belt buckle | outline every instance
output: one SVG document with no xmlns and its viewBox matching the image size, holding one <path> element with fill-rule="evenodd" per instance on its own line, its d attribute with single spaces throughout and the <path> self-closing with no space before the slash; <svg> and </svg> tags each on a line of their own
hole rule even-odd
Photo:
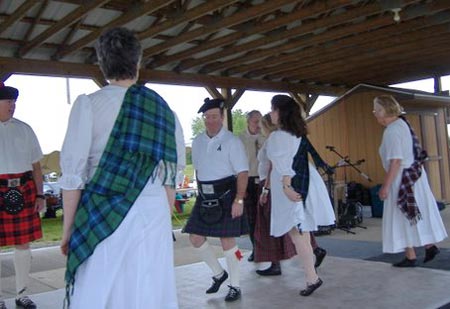
<svg viewBox="0 0 450 309">
<path fill-rule="evenodd" d="M 20 178 L 11 178 L 13 179 L 8 179 L 8 184 L 7 186 L 11 188 L 12 187 L 18 187 L 20 184 Z"/>
</svg>

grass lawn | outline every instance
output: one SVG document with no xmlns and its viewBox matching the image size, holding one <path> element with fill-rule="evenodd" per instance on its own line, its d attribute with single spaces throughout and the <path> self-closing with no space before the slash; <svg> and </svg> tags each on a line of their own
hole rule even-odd
<svg viewBox="0 0 450 309">
<path fill-rule="evenodd" d="M 63 222 L 62 215 L 62 211 L 58 210 L 57 213 L 57 218 L 51 218 L 41 219 L 42 225 L 43 234 L 43 238 L 39 240 L 34 242 L 35 246 L 41 247 L 47 245 L 56 245 L 60 242 L 62 234 L 62 228 Z M 191 198 L 184 206 L 184 212 L 181 214 L 177 213 L 175 209 L 172 218 L 172 224 L 174 229 L 178 229 L 183 227 L 187 220 L 191 212 L 193 206 L 195 202 L 195 198 Z"/>
<path fill-rule="evenodd" d="M 55 218 L 49 218 L 41 219 L 41 223 L 43 232 L 43 238 L 35 242 L 35 243 L 40 244 L 54 244 L 58 243 L 61 239 L 62 233 L 62 224 L 63 226 L 62 211 L 58 209 L 57 213 L 57 217 Z"/>
</svg>

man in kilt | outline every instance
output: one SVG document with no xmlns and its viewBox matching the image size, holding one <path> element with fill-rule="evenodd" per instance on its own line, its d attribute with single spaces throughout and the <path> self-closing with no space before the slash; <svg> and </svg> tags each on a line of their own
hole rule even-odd
<svg viewBox="0 0 450 309">
<path fill-rule="evenodd" d="M 28 283 L 31 264 L 31 254 L 29 243 L 42 237 L 41 225 L 39 213 L 45 206 L 45 197 L 43 193 L 43 183 L 42 174 L 39 162 L 43 155 L 36 136 L 30 126 L 23 122 L 13 118 L 18 92 L 16 88 L 5 86 L 0 82 L 0 209 L 0 246 L 14 246 L 14 265 L 16 277 L 16 305 L 21 308 L 33 309 L 37 306 L 28 298 L 26 289 Z M 6 308 L 4 301 L 0 298 L 0 309 Z"/>
<path fill-rule="evenodd" d="M 265 140 L 264 136 L 260 132 L 260 121 L 262 116 L 260 112 L 256 110 L 253 110 L 247 113 L 247 128 L 239 137 L 244 145 L 249 164 L 249 175 L 246 195 L 244 199 L 244 207 L 248 222 L 249 228 L 249 235 L 252 245 L 252 252 L 248 258 L 250 262 L 254 261 L 255 241 L 254 232 L 255 234 L 256 215 L 259 201 L 259 185 L 258 164 L 257 155 Z"/>
<path fill-rule="evenodd" d="M 242 142 L 230 132 L 223 127 L 224 115 L 224 102 L 220 99 L 206 99 L 198 112 L 203 114 L 206 131 L 195 138 L 192 145 L 192 161 L 196 171 L 199 194 L 190 217 L 183 231 L 190 234 L 190 241 L 201 257 L 213 271 L 213 283 L 206 292 L 208 294 L 217 292 L 222 284 L 228 277 L 229 271 L 230 280 L 229 291 L 224 300 L 230 302 L 238 300 L 241 296 L 239 273 L 239 262 L 243 257 L 236 244 L 235 238 L 248 233 L 247 219 L 243 213 L 243 200 L 246 190 L 248 178 L 248 162 Z M 223 269 L 212 248 L 208 245 L 207 237 L 219 237 L 227 263 L 228 272 Z"/>
</svg>

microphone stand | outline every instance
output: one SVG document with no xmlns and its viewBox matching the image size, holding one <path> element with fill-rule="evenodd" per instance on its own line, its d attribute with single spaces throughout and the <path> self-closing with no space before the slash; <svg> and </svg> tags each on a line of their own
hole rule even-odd
<svg viewBox="0 0 450 309">
<path fill-rule="evenodd" d="M 327 149 L 333 152 L 338 155 L 341 159 L 336 165 L 331 167 L 334 172 L 335 167 L 336 168 L 341 166 L 345 167 L 350 166 L 358 172 L 362 177 L 366 179 L 370 182 L 372 182 L 372 180 L 358 168 L 356 166 L 366 161 L 363 159 L 359 160 L 355 163 L 352 163 L 346 155 L 345 157 L 335 150 L 335 146 L 326 146 L 326 150 Z M 336 228 L 348 232 L 346 233 L 357 234 L 350 230 L 351 225 L 346 225 L 344 226 L 338 222 L 342 220 L 339 215 L 339 205 L 333 205 L 338 208 L 338 216 L 336 224 Z M 344 202 L 345 207 L 344 214 L 348 211 L 348 205 L 345 205 L 348 203 L 347 198 L 347 184 L 346 173 L 345 175 L 345 204 Z M 362 228 L 366 229 L 368 228 L 357 224 L 353 226 Z M 345 165 L 341 165 L 338 163 L 342 161 L 345 162 Z M 331 190 L 332 185 L 328 184 L 329 190 Z M 333 193 L 333 199 L 334 197 L 334 191 Z"/>
<path fill-rule="evenodd" d="M 333 152 L 339 156 L 347 165 L 352 167 L 355 170 L 364 178 L 370 182 L 372 182 L 372 179 L 367 175 L 360 170 L 356 165 L 358 165 L 366 161 L 363 159 L 359 160 L 355 163 L 352 163 L 348 158 L 348 156 L 345 156 L 345 157 L 338 152 L 336 151 L 334 146 L 326 146 L 327 149 Z"/>
</svg>

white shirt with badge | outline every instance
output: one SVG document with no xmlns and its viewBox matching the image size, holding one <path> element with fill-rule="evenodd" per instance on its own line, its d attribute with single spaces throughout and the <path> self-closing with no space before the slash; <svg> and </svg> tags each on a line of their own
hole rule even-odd
<svg viewBox="0 0 450 309">
<path fill-rule="evenodd" d="M 192 160 L 199 181 L 213 181 L 225 178 L 230 176 L 239 174 L 241 172 L 248 171 L 248 162 L 244 146 L 241 140 L 223 127 L 222 128 L 217 135 L 211 138 L 204 132 L 195 138 L 192 145 Z"/>
<path fill-rule="evenodd" d="M 43 154 L 37 138 L 31 127 L 27 124 L 15 118 L 12 118 L 7 121 L 0 123 L 0 174 L 10 174 L 21 173 L 32 170 L 32 164 L 42 160 Z"/>
</svg>

